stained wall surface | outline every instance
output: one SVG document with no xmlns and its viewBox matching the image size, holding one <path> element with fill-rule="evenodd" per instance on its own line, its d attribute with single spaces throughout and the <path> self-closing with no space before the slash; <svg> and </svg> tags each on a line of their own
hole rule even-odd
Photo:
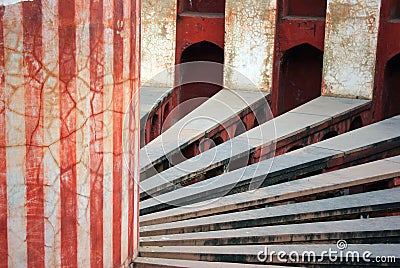
<svg viewBox="0 0 400 268">
<path fill-rule="evenodd" d="M 228 67 L 224 73 L 224 86 L 230 89 L 253 90 L 258 89 L 269 92 L 272 85 L 272 73 L 276 18 L 276 0 L 227 0 L 225 14 L 226 14 L 225 23 L 225 63 Z M 248 78 L 253 83 L 251 83 L 234 75 L 230 68 L 233 68 Z"/>
<path fill-rule="evenodd" d="M 372 99 L 373 92 L 376 61 L 376 57 L 380 10 L 381 0 L 329 0 L 327 10 L 324 64 L 323 74 L 324 78 L 323 87 L 323 94 Z"/>
<path fill-rule="evenodd" d="M 174 69 L 175 61 L 176 37 L 177 0 L 171 0 L 155 1 L 149 0 L 142 0 L 142 36 L 141 59 L 141 79 L 142 85 L 153 87 L 172 87 L 174 82 Z"/>
<path fill-rule="evenodd" d="M 117 267 L 128 264 L 136 254 L 138 243 L 138 186 L 133 182 L 137 176 L 139 137 L 139 102 L 135 97 L 139 86 L 139 75 L 140 1 L 132 0 L 97 1 L 93 0 L 35 0 L 0 7 L 0 246 L 0 267 Z"/>
</svg>

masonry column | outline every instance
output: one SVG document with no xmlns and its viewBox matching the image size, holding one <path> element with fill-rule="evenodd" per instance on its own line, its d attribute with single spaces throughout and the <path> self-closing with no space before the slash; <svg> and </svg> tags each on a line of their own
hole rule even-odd
<svg viewBox="0 0 400 268">
<path fill-rule="evenodd" d="M 0 267 L 114 267 L 127 266 L 136 255 L 138 247 L 138 186 L 135 182 L 138 174 L 139 118 L 139 99 L 138 94 L 139 80 L 140 0 L 40 0 L 28 1 L 6 0 L 0 2 L 0 243 Z"/>
<path fill-rule="evenodd" d="M 376 62 L 377 46 L 381 1 L 377 0 L 361 0 L 357 1 L 339 0 L 328 0 L 327 9 L 323 79 L 322 91 L 324 95 L 358 98 L 372 99 L 373 93 Z"/>
</svg>

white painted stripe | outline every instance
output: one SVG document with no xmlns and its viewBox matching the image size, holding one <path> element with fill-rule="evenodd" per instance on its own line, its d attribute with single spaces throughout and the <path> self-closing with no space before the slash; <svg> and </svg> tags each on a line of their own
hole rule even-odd
<svg viewBox="0 0 400 268">
<path fill-rule="evenodd" d="M 138 123 L 135 133 L 135 151 L 133 156 L 134 160 L 134 165 L 135 169 L 133 172 L 135 181 L 134 182 L 134 209 L 133 213 L 134 221 L 134 246 L 135 254 L 137 254 L 139 242 L 139 195 L 140 191 L 139 186 L 139 169 L 140 161 L 139 157 L 140 157 L 139 153 L 140 143 L 140 129 Z M 135 94 L 134 101 L 138 102 L 135 108 L 135 122 L 140 122 L 140 115 L 139 98 L 139 94 Z"/>
<path fill-rule="evenodd" d="M 25 90 L 24 85 L 23 62 L 23 42 L 22 5 L 19 4 L 6 7 L 4 17 L 5 69 L 6 77 L 5 96 L 7 105 L 6 112 L 6 141 L 7 147 L 6 151 L 7 165 L 8 220 L 8 235 L 9 267 L 27 267 L 26 219 L 25 202 L 26 198 L 25 175 L 26 140 L 25 129 Z"/>
<path fill-rule="evenodd" d="M 104 88 L 104 137 L 103 141 L 104 149 L 104 185 L 103 220 L 104 224 L 103 239 L 104 243 L 103 252 L 104 267 L 113 267 L 113 262 L 112 256 L 113 248 L 112 234 L 113 232 L 113 111 L 113 103 L 112 99 L 113 95 L 113 86 L 114 82 L 113 73 L 113 34 L 113 12 L 114 8 L 113 4 L 113 0 L 104 0 L 104 16 L 105 26 L 104 39 L 105 61 L 104 65 L 105 69 Z"/>
<path fill-rule="evenodd" d="M 124 109 L 125 112 L 128 108 L 131 94 L 130 75 L 130 68 L 129 55 L 131 55 L 130 36 L 130 16 L 131 8 L 130 1 L 124 1 L 124 12 L 123 16 L 124 20 L 124 29 L 122 30 L 124 57 L 123 75 Z M 121 241 L 121 263 L 125 262 L 129 256 L 128 247 L 128 231 L 129 195 L 128 191 L 129 187 L 129 173 L 127 165 L 123 165 L 122 182 L 122 218 Z M 129 134 L 129 130 L 128 125 L 125 121 L 129 118 L 125 115 L 124 119 L 123 128 L 123 147 L 125 142 Z M 125 155 L 124 158 L 126 159 L 130 156 Z"/>
<path fill-rule="evenodd" d="M 44 203 L 45 229 L 45 263 L 46 267 L 55 267 L 60 265 L 61 261 L 60 200 L 60 191 L 60 121 L 59 74 L 59 55 L 58 44 L 59 40 L 58 29 L 58 5 L 57 1 L 49 0 L 42 0 L 43 26 L 43 66 L 45 66 L 45 79 L 43 99 L 44 143 L 47 147 L 44 152 Z"/>
<path fill-rule="evenodd" d="M 76 36 L 76 60 L 78 73 L 77 74 L 77 120 L 76 124 L 78 129 L 76 136 L 77 172 L 77 182 L 78 204 L 77 210 L 78 244 L 78 267 L 90 267 L 90 176 L 89 164 L 90 154 L 90 126 L 88 120 L 90 116 L 90 66 L 89 62 L 90 52 L 90 34 L 89 30 L 90 8 L 90 0 L 76 0 L 75 3 L 77 27 Z"/>
</svg>

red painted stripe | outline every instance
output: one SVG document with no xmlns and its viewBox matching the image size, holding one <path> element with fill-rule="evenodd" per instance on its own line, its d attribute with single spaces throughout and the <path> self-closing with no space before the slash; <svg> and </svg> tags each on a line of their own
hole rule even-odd
<svg viewBox="0 0 400 268">
<path fill-rule="evenodd" d="M 137 162 L 136 164 L 131 156 L 129 161 L 130 171 L 130 176 L 129 180 L 130 184 L 129 194 L 128 221 L 129 221 L 128 228 L 128 249 L 130 254 L 136 254 L 138 238 L 134 237 L 135 231 L 138 235 L 138 229 L 134 230 L 135 226 L 134 209 L 139 210 L 139 198 L 137 198 L 137 204 L 134 203 L 135 195 L 139 195 L 135 190 L 135 184 L 140 178 L 134 178 L 134 173 L 133 172 L 139 162 L 138 150 L 134 141 L 135 137 L 134 135 L 136 131 L 140 133 L 139 127 L 137 123 L 136 116 L 139 111 L 139 107 L 133 106 L 139 102 L 139 88 L 140 72 L 139 68 L 140 56 L 140 48 L 137 41 L 140 37 L 140 30 L 139 19 L 141 10 L 140 1 L 135 0 L 131 0 L 131 38 L 130 43 L 131 47 L 130 70 L 130 74 L 132 94 L 131 99 L 133 104 L 130 108 L 130 130 L 132 131 L 130 155 L 137 157 Z M 139 228 L 138 223 L 135 228 Z"/>
<path fill-rule="evenodd" d="M 5 106 L 5 97 L 4 93 L 5 83 L 5 75 L 4 70 L 5 66 L 4 55 L 4 46 L 3 23 L 3 17 L 5 9 L 4 7 L 0 7 L 0 246 L 0 267 L 8 267 L 8 252 L 7 229 L 7 196 L 6 155 L 6 129 Z"/>
<path fill-rule="evenodd" d="M 44 152 L 41 146 L 43 142 L 43 109 L 42 105 L 43 89 L 42 56 L 42 11 L 41 0 L 36 0 L 33 2 L 25 2 L 22 4 L 23 12 L 23 37 L 24 65 L 26 69 L 25 82 L 25 114 L 26 118 L 25 123 L 26 145 L 26 159 L 25 163 L 26 173 L 25 181 L 26 187 L 26 197 L 25 204 L 27 221 L 26 225 L 27 237 L 27 267 L 45 267 L 44 228 L 44 192 L 43 183 L 44 175 L 43 164 Z"/>
<path fill-rule="evenodd" d="M 77 198 L 76 191 L 77 187 L 76 168 L 76 77 L 76 37 L 75 14 L 75 0 L 59 0 L 59 58 L 60 100 L 61 137 L 60 146 L 60 168 L 61 175 L 60 179 L 61 183 L 60 187 L 61 209 L 61 267 L 77 267 L 78 263 L 77 256 Z"/>
<path fill-rule="evenodd" d="M 90 79 L 91 100 L 90 135 L 90 230 L 91 252 L 91 267 L 103 267 L 103 177 L 104 179 L 103 154 L 104 147 L 103 144 L 103 114 L 104 72 L 104 37 L 103 14 L 103 0 L 91 0 L 90 5 Z"/>
<path fill-rule="evenodd" d="M 113 43 L 114 55 L 113 70 L 114 76 L 113 103 L 113 128 L 118 131 L 114 131 L 113 144 L 114 151 L 113 164 L 113 180 L 114 182 L 113 189 L 113 262 L 114 266 L 119 266 L 121 263 L 121 245 L 122 211 L 122 172 L 123 166 L 122 143 L 123 114 L 123 104 L 124 100 L 123 93 L 123 67 L 124 63 L 123 42 L 122 37 L 118 34 L 118 30 L 121 30 L 121 21 L 123 21 L 123 0 L 114 0 L 114 16 L 113 20 L 114 30 L 114 45 Z"/>
</svg>

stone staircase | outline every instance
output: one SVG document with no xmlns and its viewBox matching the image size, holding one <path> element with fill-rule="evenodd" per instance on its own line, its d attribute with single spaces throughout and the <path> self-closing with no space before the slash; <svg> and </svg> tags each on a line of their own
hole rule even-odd
<svg viewBox="0 0 400 268">
<path fill-rule="evenodd" d="M 157 165 L 162 157 L 155 153 L 143 162 L 142 174 L 147 174 L 141 181 L 140 226 L 140 251 L 134 267 L 348 267 L 400 267 L 400 190 L 399 186 L 400 168 L 400 116 L 355 129 L 351 127 L 353 120 L 363 114 L 370 104 L 368 101 L 326 97 L 320 97 L 283 115 L 270 120 L 196 156 L 173 165 L 166 165 L 157 173 L 149 172 L 152 163 Z M 143 147 L 142 152 L 147 149 L 155 151 L 160 142 L 156 140 Z M 181 148 L 168 144 L 169 152 L 178 152 Z M 200 139 L 206 134 L 202 130 L 195 138 Z M 167 131 L 160 136 L 169 137 Z M 294 145 L 294 150 L 286 150 Z"/>
</svg>

